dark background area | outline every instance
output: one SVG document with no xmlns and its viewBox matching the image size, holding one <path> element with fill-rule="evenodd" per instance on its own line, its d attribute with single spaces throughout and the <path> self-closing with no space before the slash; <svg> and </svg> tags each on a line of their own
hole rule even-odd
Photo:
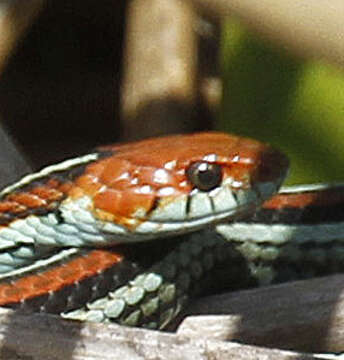
<svg viewBox="0 0 344 360">
<path fill-rule="evenodd" d="M 29 31 L 21 41 L 2 75 L 0 83 L 0 114 L 6 127 L 22 148 L 25 155 L 31 159 L 35 167 L 58 160 L 70 155 L 84 152 L 96 145 L 116 141 L 119 137 L 120 126 L 119 121 L 119 87 L 121 76 L 121 62 L 125 14 L 125 2 L 105 1 L 99 7 L 99 2 L 88 0 L 76 0 L 71 2 L 49 1 Z"/>
</svg>

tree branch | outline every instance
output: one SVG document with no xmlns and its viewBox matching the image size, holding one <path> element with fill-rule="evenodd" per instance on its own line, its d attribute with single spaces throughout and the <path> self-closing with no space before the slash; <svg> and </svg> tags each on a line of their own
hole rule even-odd
<svg viewBox="0 0 344 360">
<path fill-rule="evenodd" d="M 301 55 L 317 59 L 322 59 L 339 65 L 344 66 L 344 2 L 341 0 L 333 0 L 330 2 L 322 0 L 286 0 L 282 1 L 266 0 L 191 0 L 196 6 L 218 18 L 224 18 L 230 16 L 236 16 L 253 29 L 259 32 L 283 47 L 292 50 Z"/>
</svg>

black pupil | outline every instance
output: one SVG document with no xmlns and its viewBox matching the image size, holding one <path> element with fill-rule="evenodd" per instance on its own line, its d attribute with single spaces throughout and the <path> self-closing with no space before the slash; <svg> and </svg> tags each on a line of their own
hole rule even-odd
<svg viewBox="0 0 344 360">
<path fill-rule="evenodd" d="M 217 164 L 205 162 L 196 162 L 191 164 L 187 171 L 187 176 L 190 182 L 197 188 L 202 191 L 209 191 L 219 186 L 222 180 L 222 174 L 221 167 Z"/>
</svg>

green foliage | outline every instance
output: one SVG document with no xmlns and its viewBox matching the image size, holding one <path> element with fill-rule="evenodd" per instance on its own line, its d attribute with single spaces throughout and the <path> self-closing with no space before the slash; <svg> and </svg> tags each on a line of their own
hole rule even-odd
<svg viewBox="0 0 344 360">
<path fill-rule="evenodd" d="M 289 155 L 292 165 L 289 183 L 301 183 L 344 180 L 344 73 L 332 67 L 317 63 L 293 58 L 282 49 L 276 50 L 255 38 L 234 22 L 230 22 L 223 28 L 223 44 L 224 98 L 220 114 L 221 128 L 227 131 L 256 138 L 274 144 Z"/>
</svg>

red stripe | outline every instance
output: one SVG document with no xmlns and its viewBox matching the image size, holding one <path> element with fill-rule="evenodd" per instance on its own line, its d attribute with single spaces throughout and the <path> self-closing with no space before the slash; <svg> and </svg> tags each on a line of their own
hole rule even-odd
<svg viewBox="0 0 344 360">
<path fill-rule="evenodd" d="M 120 254 L 106 250 L 93 250 L 88 253 L 72 259 L 68 262 L 42 272 L 32 275 L 26 276 L 17 280 L 6 283 L 0 284 L 0 306 L 16 303 L 49 293 L 58 291 L 67 286 L 72 285 L 87 278 L 97 275 L 108 268 L 122 261 L 123 257 Z"/>
<path fill-rule="evenodd" d="M 344 202 L 344 191 L 338 191 L 338 189 L 326 189 L 328 190 L 309 192 L 291 194 L 293 193 L 280 194 L 276 195 L 272 198 L 264 203 L 263 208 L 266 209 L 277 210 L 281 209 L 294 208 L 300 209 L 311 206 L 323 207 L 330 206 Z"/>
</svg>

